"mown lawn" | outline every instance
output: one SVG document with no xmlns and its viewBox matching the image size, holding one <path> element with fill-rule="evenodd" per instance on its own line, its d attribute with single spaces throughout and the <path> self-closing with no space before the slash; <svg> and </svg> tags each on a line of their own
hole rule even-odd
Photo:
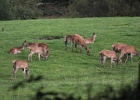
<svg viewBox="0 0 140 100">
<path fill-rule="evenodd" d="M 43 91 L 52 91 L 70 93 L 74 93 L 75 96 L 82 96 L 83 99 L 87 98 L 87 84 L 93 84 L 92 92 L 94 96 L 97 93 L 104 90 L 106 86 L 111 85 L 117 90 L 123 85 L 128 84 L 133 84 L 137 81 L 138 75 L 138 67 L 139 59 L 135 55 L 133 59 L 134 63 L 131 63 L 130 58 L 126 64 L 122 58 L 123 62 L 120 66 L 110 69 L 110 60 L 107 60 L 105 64 L 105 68 L 100 67 L 99 62 L 99 51 L 104 50 L 102 49 L 107 49 L 112 50 L 111 45 L 115 43 L 126 43 L 132 45 L 136 47 L 139 52 L 140 50 L 140 17 L 102 17 L 100 18 L 82 18 L 60 19 L 49 19 L 27 20 L 1 21 L 0 22 L 0 64 L 1 62 L 0 71 L 0 100 L 17 100 L 21 99 L 22 100 L 29 99 L 31 95 L 33 96 L 36 91 L 40 86 L 44 87 Z M 43 80 L 38 82 L 28 83 L 25 88 L 20 88 L 16 91 L 9 91 L 9 88 L 13 86 L 16 83 L 23 80 L 22 72 L 20 69 L 17 73 L 17 78 L 14 82 L 10 80 L 12 65 L 12 60 L 16 59 L 27 60 L 28 55 L 29 51 L 26 47 L 21 54 L 13 55 L 9 55 L 8 52 L 11 47 L 16 47 L 21 45 L 25 41 L 23 40 L 27 40 L 27 42 L 40 42 L 48 44 L 51 52 L 51 54 L 48 60 L 41 59 L 41 61 L 38 61 L 37 54 L 33 55 L 33 61 L 28 61 L 29 65 L 30 72 L 30 76 L 34 76 L 43 75 Z M 91 52 L 91 56 L 86 55 L 84 48 L 82 54 L 74 49 L 73 53 L 70 48 L 65 52 L 64 41 L 65 41 L 64 37 L 69 34 L 73 34 L 75 33 L 79 34 L 85 38 L 91 37 L 94 32 L 97 36 L 94 44 L 89 44 Z M 60 36 L 64 38 L 49 40 L 41 39 L 48 36 Z"/>
</svg>

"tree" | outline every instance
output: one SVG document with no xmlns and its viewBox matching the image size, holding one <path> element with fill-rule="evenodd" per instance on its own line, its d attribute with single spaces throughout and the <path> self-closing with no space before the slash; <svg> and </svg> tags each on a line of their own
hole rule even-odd
<svg viewBox="0 0 140 100">
<path fill-rule="evenodd" d="M 106 0 L 74 0 L 73 2 L 69 7 L 70 15 L 73 17 L 87 17 L 100 16 L 98 17 L 103 16 L 108 16 L 109 8 L 107 3 Z"/>
<path fill-rule="evenodd" d="M 15 13 L 16 20 L 17 19 L 28 19 L 37 18 L 40 14 L 39 10 L 36 5 L 38 5 L 36 4 L 40 1 L 38 0 L 11 0 L 12 9 L 13 13 Z"/>
<path fill-rule="evenodd" d="M 14 19 L 14 14 L 12 14 L 11 5 L 10 4 L 10 0 L 0 0 L 0 20 L 9 20 Z"/>
</svg>

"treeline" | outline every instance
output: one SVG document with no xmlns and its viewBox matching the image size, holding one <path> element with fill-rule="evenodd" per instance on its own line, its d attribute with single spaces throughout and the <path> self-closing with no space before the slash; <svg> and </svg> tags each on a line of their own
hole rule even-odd
<svg viewBox="0 0 140 100">
<path fill-rule="evenodd" d="M 140 16 L 140 0 L 0 0 L 0 20 L 4 20 L 21 19 L 34 19 L 39 17 L 42 16 L 49 17 L 47 16 L 68 17 L 100 17 L 124 16 Z"/>
<path fill-rule="evenodd" d="M 41 11 L 37 8 L 37 2 L 38 4 L 39 0 L 0 0 L 0 20 L 5 20 L 20 19 L 30 19 L 37 18 L 41 15 Z"/>
<path fill-rule="evenodd" d="M 92 17 L 96 16 L 94 17 L 109 16 L 140 16 L 140 0 L 71 0 L 73 1 L 72 4 L 69 5 L 69 15 L 75 17 Z"/>
</svg>

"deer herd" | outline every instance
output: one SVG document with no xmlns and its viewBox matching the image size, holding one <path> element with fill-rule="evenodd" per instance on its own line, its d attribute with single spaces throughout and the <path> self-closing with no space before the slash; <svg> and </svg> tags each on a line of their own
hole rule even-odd
<svg viewBox="0 0 140 100">
<path fill-rule="evenodd" d="M 125 62 L 127 62 L 129 55 L 131 59 L 131 62 L 133 62 L 132 57 L 133 59 L 133 55 L 137 55 L 140 59 L 140 54 L 136 49 L 135 47 L 128 45 L 124 43 L 117 43 L 112 45 L 112 50 L 109 50 L 105 49 L 100 51 L 99 53 L 100 57 L 100 64 L 103 66 L 105 66 L 105 62 L 107 58 L 110 58 L 111 60 L 110 65 L 111 69 L 112 67 L 113 62 L 116 67 L 115 62 L 115 60 L 117 64 L 123 63 L 122 62 L 121 60 L 124 55 L 126 58 Z M 16 54 L 21 53 L 22 49 L 23 51 L 25 46 L 26 47 L 29 49 L 30 53 L 28 55 L 28 60 L 32 61 L 32 55 L 36 53 L 38 54 L 38 59 L 40 62 L 40 56 L 44 57 L 47 60 L 50 55 L 50 51 L 48 45 L 43 43 L 29 43 L 25 40 L 20 47 L 14 47 L 10 49 L 8 53 L 11 54 Z M 69 42 L 71 43 L 71 47 L 70 47 L 73 52 L 74 45 L 77 50 L 77 52 L 79 47 L 81 53 L 82 51 L 82 47 L 84 47 L 87 53 L 87 55 L 90 55 L 90 48 L 86 45 L 89 44 L 93 44 L 96 38 L 96 34 L 94 33 L 91 38 L 84 38 L 78 34 L 66 35 L 65 38 L 65 49 L 66 51 L 68 47 L 67 46 Z M 14 60 L 12 61 L 13 67 L 12 72 L 11 79 L 13 79 L 13 75 L 14 75 L 14 79 L 16 79 L 16 73 L 19 68 L 23 70 L 24 78 L 25 80 L 29 73 L 28 65 L 27 61 L 21 60 Z M 120 55 L 119 57 L 117 53 L 120 53 Z"/>
</svg>

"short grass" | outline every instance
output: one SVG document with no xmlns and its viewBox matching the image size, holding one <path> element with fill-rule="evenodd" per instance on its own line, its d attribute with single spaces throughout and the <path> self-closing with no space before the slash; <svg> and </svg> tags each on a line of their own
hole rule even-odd
<svg viewBox="0 0 140 100">
<path fill-rule="evenodd" d="M 140 50 L 140 17 L 102 17 L 100 18 L 81 18 L 59 19 L 49 19 L 27 20 L 1 21 L 0 22 L 0 56 L 1 54 L 0 61 L 1 64 L 0 69 L 0 100 L 16 100 L 23 99 L 23 100 L 27 99 L 28 100 L 31 95 L 34 95 L 35 91 L 38 87 L 43 86 L 45 91 L 53 91 L 69 93 L 73 93 L 77 96 L 82 96 L 83 99 L 85 99 L 87 94 L 87 84 L 92 83 L 93 85 L 92 92 L 94 95 L 99 92 L 104 90 L 107 85 L 112 85 L 115 89 L 119 89 L 122 85 L 135 83 L 138 77 L 138 66 L 139 60 L 137 56 L 133 56 L 134 63 L 131 63 L 130 58 L 127 63 L 123 63 L 118 67 L 114 67 L 110 70 L 110 60 L 107 60 L 105 64 L 105 68 L 100 67 L 99 62 L 99 51 L 104 50 L 102 49 L 107 49 L 112 50 L 111 45 L 115 43 L 126 43 L 132 45 L 136 47 L 139 52 Z M 19 81 L 23 80 L 21 69 L 17 73 L 17 78 L 14 82 L 10 80 L 12 65 L 12 60 L 17 59 L 27 60 L 29 52 L 27 48 L 21 53 L 17 55 L 9 55 L 8 52 L 11 47 L 20 46 L 25 39 L 29 42 L 40 42 L 48 44 L 51 52 L 51 54 L 48 60 L 41 59 L 41 61 L 38 61 L 37 54 L 33 55 L 33 61 L 28 61 L 30 71 L 30 75 L 36 76 L 41 75 L 44 77 L 42 81 L 28 84 L 25 88 L 21 88 L 16 91 L 9 91 L 9 88 Z M 38 39 L 48 36 L 64 36 L 69 34 L 77 33 L 86 38 L 91 37 L 94 32 L 98 35 L 94 44 L 89 44 L 91 51 L 91 56 L 86 55 L 84 48 L 82 54 L 74 50 L 73 52 L 69 49 L 65 51 L 64 43 L 65 39 L 64 38 L 52 40 L 42 40 Z M 1 29 L 4 28 L 4 30 Z"/>
</svg>

